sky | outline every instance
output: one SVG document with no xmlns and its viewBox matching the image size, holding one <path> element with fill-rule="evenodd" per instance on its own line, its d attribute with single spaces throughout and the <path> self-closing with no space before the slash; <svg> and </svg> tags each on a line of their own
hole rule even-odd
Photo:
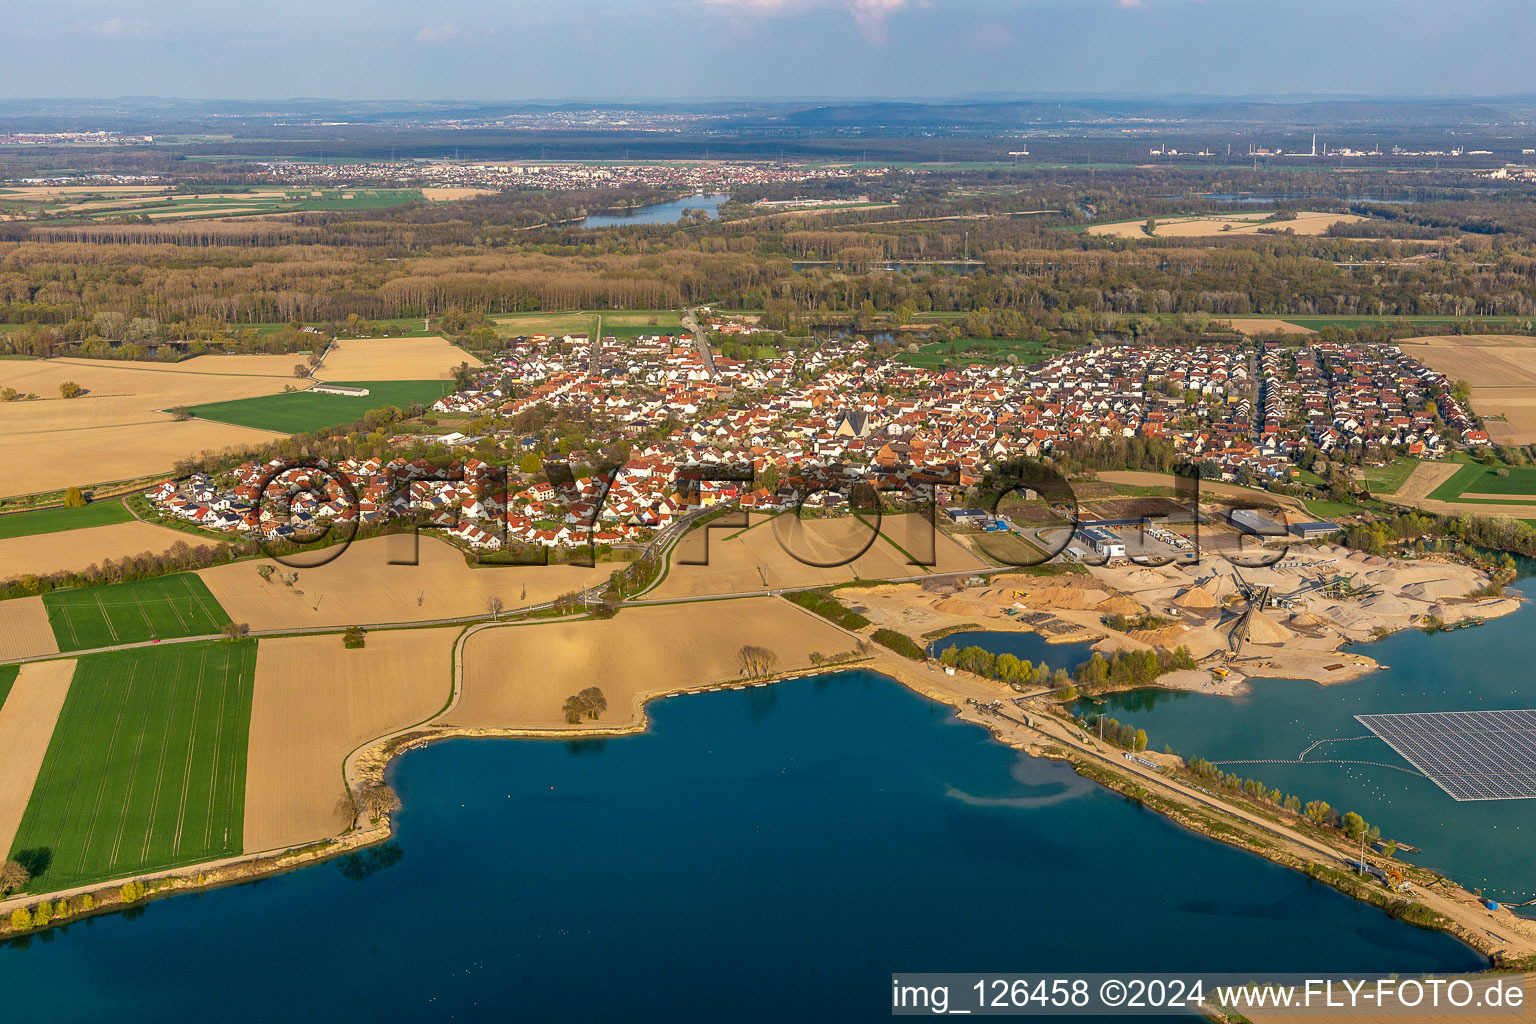
<svg viewBox="0 0 1536 1024">
<path fill-rule="evenodd" d="M 428 99 L 498 100 L 838 96 L 940 97 L 976 93 L 1492 95 L 1536 92 L 1536 20 L 1529 0 L 501 0 L 67 0 L 63 4 L 17 3 L 6 17 L 7 45 L 0 67 L 0 97 L 104 97 Z"/>
</svg>

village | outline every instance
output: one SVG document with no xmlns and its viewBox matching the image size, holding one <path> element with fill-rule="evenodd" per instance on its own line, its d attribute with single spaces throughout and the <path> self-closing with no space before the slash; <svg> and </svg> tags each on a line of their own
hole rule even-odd
<svg viewBox="0 0 1536 1024">
<path fill-rule="evenodd" d="M 1164 442 L 1206 480 L 1259 487 L 1294 483 L 1309 456 L 1397 451 L 1432 460 L 1458 447 L 1488 445 L 1488 436 L 1452 395 L 1452 383 L 1392 346 L 1316 342 L 1297 348 L 1255 344 L 1185 347 L 1110 345 L 1079 349 L 1038 363 L 927 369 L 879 355 L 864 337 L 837 336 L 784 352 L 740 344 L 736 349 L 766 358 L 732 358 L 713 352 L 703 335 L 746 342 L 764 332 L 749 317 L 706 315 L 699 335 L 648 333 L 631 338 L 538 334 L 513 339 L 461 389 L 437 401 L 429 414 L 449 431 L 392 435 L 400 449 L 429 440 L 449 452 L 449 460 L 347 458 L 314 471 L 250 459 L 226 474 L 160 482 L 147 496 L 160 513 L 218 533 L 293 540 L 327 521 L 374 526 L 401 515 L 417 515 L 476 553 L 515 547 L 641 546 L 683 516 L 725 501 L 756 512 L 837 510 L 861 481 L 893 499 L 959 504 L 990 468 L 1007 459 L 1048 457 L 1062 446 L 1120 438 Z M 610 426 L 582 448 L 563 450 L 535 427 L 524 434 L 510 424 L 539 408 L 595 416 Z"/>
</svg>

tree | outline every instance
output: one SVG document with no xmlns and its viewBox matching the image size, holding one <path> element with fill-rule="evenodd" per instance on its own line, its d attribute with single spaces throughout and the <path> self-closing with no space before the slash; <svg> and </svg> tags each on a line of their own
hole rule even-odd
<svg viewBox="0 0 1536 1024">
<path fill-rule="evenodd" d="M 19 931 L 32 928 L 32 916 L 30 912 L 27 908 L 21 907 L 13 910 L 10 920 L 12 928 Z"/>
<path fill-rule="evenodd" d="M 1352 840 L 1357 840 L 1367 832 L 1367 826 L 1362 816 L 1352 811 L 1344 814 L 1340 826 L 1345 835 Z"/>
<path fill-rule="evenodd" d="M 360 788 L 357 797 L 357 802 L 369 816 L 371 821 L 375 823 L 401 806 L 399 798 L 392 788 L 382 783 L 373 783 Z"/>
<path fill-rule="evenodd" d="M 493 619 L 497 619 L 504 606 L 502 599 L 498 596 L 492 595 L 487 602 L 487 610 L 492 615 Z"/>
<path fill-rule="evenodd" d="M 7 894 L 24 889 L 31 879 L 30 873 L 20 862 L 8 858 L 0 867 L 0 894 Z"/>
<path fill-rule="evenodd" d="M 262 564 L 257 567 L 258 574 L 264 581 L 269 582 L 275 570 L 273 566 L 269 564 Z"/>
<path fill-rule="evenodd" d="M 172 407 L 169 411 L 172 416 L 174 421 L 186 421 L 192 419 L 192 413 L 188 407 L 183 405 Z"/>
<path fill-rule="evenodd" d="M 568 724 L 575 724 L 579 723 L 584 712 L 583 704 L 578 696 L 572 695 L 565 700 L 562 706 L 564 717 Z"/>
<path fill-rule="evenodd" d="M 54 909 L 52 904 L 47 901 L 43 901 L 32 911 L 32 920 L 34 927 L 44 927 L 51 921 L 54 915 Z"/>
<path fill-rule="evenodd" d="M 223 626 L 221 632 L 224 638 L 233 640 L 241 638 L 248 635 L 249 631 L 249 627 L 248 623 L 238 623 L 231 621 Z"/>
<path fill-rule="evenodd" d="M 357 816 L 360 810 L 356 795 L 348 788 L 337 800 L 334 811 L 338 820 L 344 829 L 349 831 L 355 826 Z"/>
<path fill-rule="evenodd" d="M 1149 217 L 1143 226 L 1142 231 L 1148 236 L 1155 236 L 1157 225 L 1156 219 Z"/>
<path fill-rule="evenodd" d="M 61 383 L 59 390 L 61 397 L 65 399 L 73 399 L 83 394 L 85 390 L 81 385 L 74 381 L 65 381 Z"/>
<path fill-rule="evenodd" d="M 84 507 L 87 503 L 82 491 L 78 486 L 71 486 L 65 491 L 64 498 L 64 505 L 69 508 L 77 508 Z"/>
<path fill-rule="evenodd" d="M 1321 825 L 1330 820 L 1333 812 L 1331 806 L 1323 801 L 1310 801 L 1304 806 L 1304 816 L 1314 824 Z"/>
<path fill-rule="evenodd" d="M 301 363 L 294 365 L 292 372 L 294 377 L 299 378 L 307 378 L 310 374 L 310 368 L 306 365 Z"/>
<path fill-rule="evenodd" d="M 364 647 L 366 642 L 366 634 L 361 626 L 348 626 L 343 635 L 343 644 L 346 649 L 359 649 Z"/>
<path fill-rule="evenodd" d="M 591 719 L 596 720 L 602 712 L 607 710 L 607 701 L 601 690 L 595 686 L 584 688 L 577 696 L 584 704 L 587 716 Z"/>
<path fill-rule="evenodd" d="M 751 677 L 767 675 L 777 663 L 777 655 L 772 651 L 760 646 L 747 644 L 741 647 L 738 652 L 738 658 L 743 674 Z"/>
</svg>

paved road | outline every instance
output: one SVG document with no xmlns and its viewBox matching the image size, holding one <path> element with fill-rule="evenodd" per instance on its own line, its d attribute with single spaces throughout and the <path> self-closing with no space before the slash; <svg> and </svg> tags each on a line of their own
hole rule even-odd
<svg viewBox="0 0 1536 1024">
<path fill-rule="evenodd" d="M 695 345 L 708 375 L 712 380 L 716 374 L 716 369 L 713 355 L 706 338 L 702 326 L 698 323 L 693 310 L 687 310 L 681 320 L 682 326 L 693 333 Z"/>
</svg>

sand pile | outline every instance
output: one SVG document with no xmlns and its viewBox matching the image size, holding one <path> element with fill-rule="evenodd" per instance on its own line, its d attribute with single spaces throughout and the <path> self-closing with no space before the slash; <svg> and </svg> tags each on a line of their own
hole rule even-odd
<svg viewBox="0 0 1536 1024">
<path fill-rule="evenodd" d="M 1194 586 L 1185 590 L 1175 597 L 1173 603 L 1180 607 L 1190 609 L 1214 609 L 1220 606 L 1220 600 L 1202 586 Z"/>
<path fill-rule="evenodd" d="M 1142 614 L 1146 609 L 1136 602 L 1122 595 L 1115 595 L 1097 605 L 1096 610 L 1105 614 L 1114 615 L 1136 616 Z"/>
<path fill-rule="evenodd" d="M 1462 597 L 1475 588 L 1475 583 L 1469 580 L 1445 579 L 1437 579 L 1411 584 L 1404 588 L 1403 593 L 1407 596 L 1419 599 L 1432 601 L 1448 597 Z"/>
<path fill-rule="evenodd" d="M 1248 616 L 1249 625 L 1247 639 L 1251 642 L 1261 644 L 1281 644 L 1294 637 L 1295 633 L 1266 613 L 1254 612 Z"/>
<path fill-rule="evenodd" d="M 1323 625 L 1322 620 L 1309 612 L 1299 611 L 1291 615 L 1287 623 L 1290 628 L 1315 628 Z"/>
<path fill-rule="evenodd" d="M 1110 598 L 1110 593 L 1097 589 L 1081 589 L 1063 586 L 1047 586 L 1024 592 L 1018 600 L 1029 607 L 1039 609 L 1093 609 Z"/>
<path fill-rule="evenodd" d="M 1128 632 L 1128 636 L 1149 645 L 1172 650 L 1183 644 L 1185 640 L 1185 636 L 1189 631 L 1186 627 L 1175 623 L 1155 629 L 1141 629 Z"/>
</svg>

